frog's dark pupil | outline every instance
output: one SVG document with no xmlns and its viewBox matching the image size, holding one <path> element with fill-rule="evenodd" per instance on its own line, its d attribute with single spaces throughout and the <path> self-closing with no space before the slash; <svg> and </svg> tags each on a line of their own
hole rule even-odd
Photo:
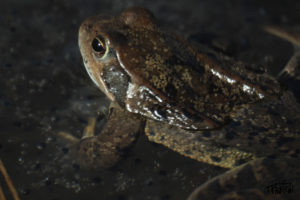
<svg viewBox="0 0 300 200">
<path fill-rule="evenodd" d="M 104 52 L 105 50 L 103 44 L 100 40 L 101 39 L 95 38 L 92 43 L 92 45 L 93 49 L 97 52 Z"/>
</svg>

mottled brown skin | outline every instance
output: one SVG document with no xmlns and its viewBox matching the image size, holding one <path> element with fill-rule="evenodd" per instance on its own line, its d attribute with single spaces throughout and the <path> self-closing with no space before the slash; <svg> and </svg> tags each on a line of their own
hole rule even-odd
<svg viewBox="0 0 300 200">
<path fill-rule="evenodd" d="M 105 18 L 101 15 L 88 18 L 82 23 L 79 33 L 79 44 L 86 68 L 93 80 L 99 87 L 111 100 L 116 102 L 127 111 L 139 114 L 151 119 L 168 123 L 185 129 L 198 130 L 220 128 L 228 122 L 230 113 L 241 105 L 256 102 L 262 99 L 278 96 L 280 91 L 277 81 L 266 75 L 259 75 L 249 72 L 245 73 L 245 66 L 237 66 L 231 71 L 220 67 L 212 60 L 203 54 L 198 54 L 181 39 L 175 35 L 163 32 L 152 21 L 152 16 L 148 11 L 134 8 L 126 11 L 118 18 Z M 99 57 L 91 46 L 93 39 L 102 37 L 105 52 Z M 139 17 L 133 17 L 135 13 Z"/>
<path fill-rule="evenodd" d="M 84 155 L 89 155 L 85 160 L 87 164 L 91 164 L 97 167 L 108 167 L 113 165 L 119 158 L 124 148 L 129 146 L 146 121 L 145 132 L 150 140 L 164 145 L 181 154 L 200 161 L 227 168 L 233 168 L 256 158 L 269 156 L 276 157 L 281 155 L 299 158 L 299 133 L 300 113 L 299 106 L 291 93 L 282 91 L 277 80 L 262 72 L 258 73 L 242 63 L 219 60 L 220 65 L 205 55 L 198 53 L 185 42 L 176 35 L 164 32 L 158 27 L 152 14 L 143 8 L 134 7 L 126 10 L 118 17 L 105 17 L 100 15 L 88 18 L 82 24 L 79 31 L 79 45 L 85 66 L 94 83 L 101 89 L 114 104 L 114 108 L 108 123 L 112 120 L 119 122 L 111 123 L 115 126 L 107 125 L 99 136 L 86 138 L 85 144 L 79 145 L 80 152 Z M 129 119 L 138 122 L 126 125 L 126 114 Z M 121 141 L 115 142 L 114 138 L 125 135 Z M 120 114 L 122 120 L 118 121 L 118 114 Z M 114 160 L 106 161 L 110 156 Z M 257 177 L 257 181 L 262 181 L 261 177 Z M 133 128 L 132 134 L 128 126 Z"/>
</svg>

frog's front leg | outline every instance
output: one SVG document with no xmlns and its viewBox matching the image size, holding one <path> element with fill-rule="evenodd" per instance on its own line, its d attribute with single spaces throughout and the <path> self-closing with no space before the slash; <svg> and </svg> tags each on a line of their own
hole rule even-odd
<svg viewBox="0 0 300 200">
<path fill-rule="evenodd" d="M 87 126 L 84 131 L 83 135 L 81 139 L 76 138 L 69 134 L 62 132 L 59 133 L 59 135 L 71 142 L 75 148 L 74 147 L 75 151 L 78 156 L 80 164 L 85 167 L 90 168 L 107 168 L 111 167 L 119 161 L 123 154 L 125 150 L 129 148 L 133 143 L 136 139 L 139 133 L 143 128 L 144 124 L 142 120 L 137 118 L 136 116 L 125 111 L 121 109 L 112 108 L 109 118 L 107 122 L 99 135 L 94 135 L 95 129 L 95 125 L 96 121 L 95 118 L 90 118 Z"/>
</svg>

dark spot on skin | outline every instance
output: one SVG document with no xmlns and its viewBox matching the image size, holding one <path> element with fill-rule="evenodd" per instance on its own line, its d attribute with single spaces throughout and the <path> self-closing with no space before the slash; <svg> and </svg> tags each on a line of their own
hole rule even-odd
<svg viewBox="0 0 300 200">
<path fill-rule="evenodd" d="M 249 135 L 253 137 L 258 135 L 258 133 L 256 132 L 250 132 Z"/>
<path fill-rule="evenodd" d="M 92 28 L 93 27 L 92 24 L 86 24 L 85 28 L 87 32 L 91 32 L 90 31 Z"/>
<path fill-rule="evenodd" d="M 235 167 L 243 164 L 247 162 L 247 161 L 243 159 L 238 159 L 240 160 L 236 160 L 234 164 Z"/>
<path fill-rule="evenodd" d="M 219 144 L 218 147 L 222 149 L 225 149 L 229 147 L 228 145 L 223 144 Z"/>
<path fill-rule="evenodd" d="M 276 110 L 269 108 L 271 109 L 268 109 L 267 113 L 272 116 L 279 116 L 278 110 L 277 112 Z"/>
<path fill-rule="evenodd" d="M 276 159 L 278 157 L 274 154 L 270 154 L 272 155 L 268 155 L 267 158 L 272 159 Z"/>
<path fill-rule="evenodd" d="M 268 131 L 268 128 L 262 127 L 257 127 L 257 132 L 264 132 Z"/>
<path fill-rule="evenodd" d="M 211 132 L 209 131 L 205 131 L 201 134 L 205 137 L 210 138 L 211 136 Z"/>
<path fill-rule="evenodd" d="M 221 162 L 222 159 L 218 157 L 214 156 L 210 156 L 210 157 L 213 162 L 217 162 L 217 163 Z"/>
<path fill-rule="evenodd" d="M 267 144 L 267 140 L 264 138 L 260 140 L 260 143 L 263 144 Z"/>
<path fill-rule="evenodd" d="M 155 136 L 155 132 L 151 131 L 150 130 L 149 135 L 154 136 Z"/>
<path fill-rule="evenodd" d="M 277 146 L 282 146 L 284 144 L 288 142 L 290 142 L 294 141 L 294 138 L 286 137 L 280 137 L 277 143 L 279 145 Z"/>
<path fill-rule="evenodd" d="M 214 85 L 210 85 L 208 88 L 208 92 L 209 94 L 213 94 L 216 93 Z"/>
<path fill-rule="evenodd" d="M 177 91 L 173 84 L 169 83 L 168 83 L 165 88 L 165 89 L 167 96 L 171 97 L 175 97 L 177 93 Z"/>
<path fill-rule="evenodd" d="M 199 65 L 199 63 L 197 63 L 196 68 L 197 72 L 201 74 L 203 74 L 205 71 L 205 67 L 203 65 Z"/>
<path fill-rule="evenodd" d="M 248 135 L 247 139 L 249 140 L 253 140 L 254 137 L 250 135 Z"/>
<path fill-rule="evenodd" d="M 241 122 L 239 121 L 231 121 L 233 122 L 229 125 L 232 127 L 237 127 L 241 125 Z"/>
<path fill-rule="evenodd" d="M 225 138 L 229 140 L 230 140 L 237 136 L 237 135 L 234 131 L 230 131 L 226 133 Z"/>
<path fill-rule="evenodd" d="M 184 153 L 188 155 L 191 155 L 193 153 L 189 150 L 185 150 Z"/>
<path fill-rule="evenodd" d="M 161 136 L 160 141 L 164 141 L 165 137 L 163 136 Z"/>
</svg>

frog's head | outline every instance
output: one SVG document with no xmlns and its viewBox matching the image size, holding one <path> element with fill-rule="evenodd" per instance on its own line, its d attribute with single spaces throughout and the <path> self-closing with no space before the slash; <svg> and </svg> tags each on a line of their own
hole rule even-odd
<svg viewBox="0 0 300 200">
<path fill-rule="evenodd" d="M 90 17 L 81 24 L 79 31 L 79 44 L 80 50 L 86 70 L 93 81 L 106 95 L 111 101 L 115 101 L 124 106 L 124 101 L 128 85 L 132 78 L 130 73 L 126 69 L 128 68 L 126 62 L 123 61 L 134 57 L 127 51 L 128 47 L 132 41 L 132 30 L 138 28 L 147 29 L 151 29 L 155 26 L 153 22 L 154 18 L 152 14 L 146 9 L 138 7 L 131 7 L 123 12 L 119 17 L 111 17 L 100 15 Z"/>
</svg>

